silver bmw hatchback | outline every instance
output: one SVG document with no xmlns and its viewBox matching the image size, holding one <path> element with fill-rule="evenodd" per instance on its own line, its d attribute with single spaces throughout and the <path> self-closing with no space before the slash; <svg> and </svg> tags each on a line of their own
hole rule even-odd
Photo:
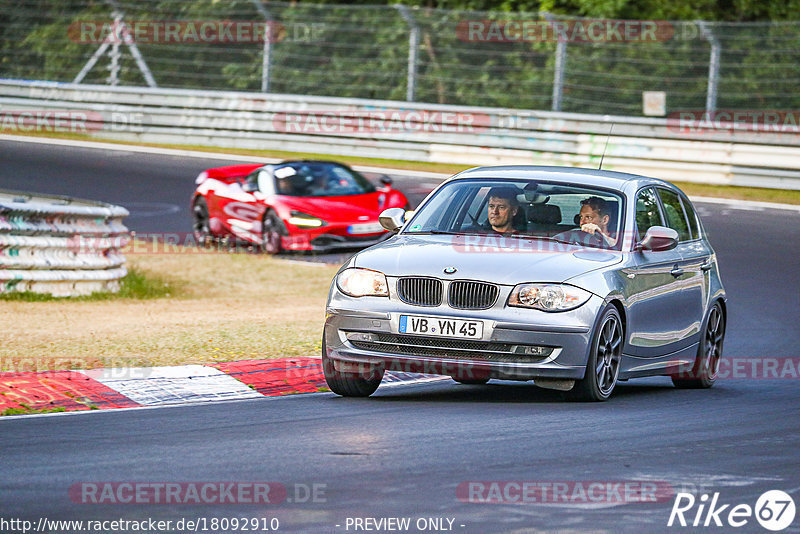
<svg viewBox="0 0 800 534">
<path fill-rule="evenodd" d="M 531 381 L 541 387 L 560 390 L 573 400 L 602 401 L 609 398 L 620 380 L 666 374 L 681 388 L 709 388 L 715 381 L 724 341 L 727 308 L 716 257 L 694 208 L 684 193 L 667 181 L 616 172 L 557 167 L 505 166 L 473 168 L 444 181 L 412 214 L 395 207 L 382 213 L 381 224 L 396 235 L 351 257 L 331 282 L 321 349 L 325 376 L 331 391 L 344 396 L 368 396 L 378 388 L 386 370 L 446 375 L 463 384 L 482 384 L 491 379 Z"/>
</svg>

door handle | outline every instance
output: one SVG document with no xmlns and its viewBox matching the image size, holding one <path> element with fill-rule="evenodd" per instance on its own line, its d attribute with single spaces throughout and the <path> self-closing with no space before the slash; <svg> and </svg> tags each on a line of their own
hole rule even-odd
<svg viewBox="0 0 800 534">
<path fill-rule="evenodd" d="M 703 272 L 705 272 L 709 271 L 713 267 L 713 263 L 710 261 L 708 261 L 708 262 L 701 265 L 700 268 Z"/>
<path fill-rule="evenodd" d="M 677 278 L 683 274 L 684 274 L 684 270 L 676 266 L 670 272 L 671 275 Z"/>
</svg>

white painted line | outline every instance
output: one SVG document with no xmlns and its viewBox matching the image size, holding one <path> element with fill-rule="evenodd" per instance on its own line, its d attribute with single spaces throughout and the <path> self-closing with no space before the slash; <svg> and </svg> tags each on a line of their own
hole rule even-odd
<svg viewBox="0 0 800 534">
<path fill-rule="evenodd" d="M 690 198 L 693 202 L 704 203 L 708 203 L 726 205 L 734 208 L 755 211 L 759 211 L 765 209 L 777 209 L 795 211 L 800 213 L 800 205 L 785 204 L 760 201 L 755 201 L 732 199 L 709 197 L 691 196 Z"/>
<path fill-rule="evenodd" d="M 253 398 L 261 398 L 263 395 L 218 369 L 201 365 L 123 369 L 113 369 L 94 371 L 80 371 L 140 404 L 149 406 L 156 405 Z M 124 378 L 114 378 L 120 375 Z"/>
<path fill-rule="evenodd" d="M 284 160 L 272 158 L 199 151 L 130 145 L 89 141 L 9 135 L 0 135 L 0 140 L 75 147 L 134 152 L 206 159 L 214 159 L 228 161 L 262 163 L 277 163 Z M 699 202 L 725 204 L 755 208 L 791 210 L 800 212 L 800 206 L 788 204 L 709 197 L 691 196 L 691 200 Z M 413 177 L 442 179 L 449 178 L 450 174 L 368 166 L 354 165 L 353 168 L 361 172 L 369 172 L 399 175 Z M 426 188 L 431 183 L 425 183 Z"/>
<path fill-rule="evenodd" d="M 181 157 L 187 157 L 203 159 L 213 159 L 229 161 L 261 163 L 276 163 L 282 161 L 281 159 L 230 154 L 155 147 L 130 145 L 102 142 L 84 141 L 65 139 L 45 138 L 11 135 L 0 135 L 0 140 L 41 144 L 49 144 L 63 146 L 104 150 L 166 155 Z"/>
<path fill-rule="evenodd" d="M 48 144 L 62 146 L 118 151 L 186 157 L 202 159 L 212 159 L 245 163 L 279 163 L 287 158 L 274 158 L 201 151 L 155 147 L 120 144 L 104 142 L 63 139 L 13 135 L 0 135 L 0 140 L 41 144 Z M 444 179 L 452 175 L 449 174 L 368 166 L 355 165 L 351 167 L 361 172 L 369 172 L 383 174 L 399 174 L 412 177 Z"/>
</svg>

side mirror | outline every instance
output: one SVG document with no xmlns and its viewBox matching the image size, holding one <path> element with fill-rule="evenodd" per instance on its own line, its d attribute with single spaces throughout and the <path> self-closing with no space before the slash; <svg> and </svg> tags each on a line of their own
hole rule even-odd
<svg viewBox="0 0 800 534">
<path fill-rule="evenodd" d="M 258 184 L 255 182 L 251 181 L 247 181 L 242 184 L 242 190 L 246 192 L 251 193 L 258 191 Z"/>
<path fill-rule="evenodd" d="M 391 186 L 393 182 L 392 178 L 386 175 L 382 175 L 380 179 L 380 183 L 387 187 Z"/>
<path fill-rule="evenodd" d="M 379 221 L 382 227 L 388 231 L 395 233 L 398 232 L 405 222 L 405 210 L 401 208 L 389 208 L 382 212 L 379 217 Z"/>
<path fill-rule="evenodd" d="M 635 250 L 665 251 L 670 250 L 676 247 L 678 243 L 678 233 L 673 229 L 661 226 L 652 226 L 647 231 L 644 238 L 635 246 Z"/>
</svg>

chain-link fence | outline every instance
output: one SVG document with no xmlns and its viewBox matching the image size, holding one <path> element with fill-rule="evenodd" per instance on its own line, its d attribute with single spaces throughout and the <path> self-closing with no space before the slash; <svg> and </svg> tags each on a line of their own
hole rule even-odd
<svg viewBox="0 0 800 534">
<path fill-rule="evenodd" d="M 665 92 L 666 111 L 715 109 L 798 110 L 800 79 L 800 22 L 734 24 L 693 22 L 592 20 L 528 13 L 458 11 L 389 6 L 320 5 L 300 3 L 265 3 L 255 0 L 1 0 L 0 5 L 0 77 L 90 83 L 205 89 L 225 89 L 309 95 L 334 96 L 640 116 L 644 91 Z"/>
</svg>

